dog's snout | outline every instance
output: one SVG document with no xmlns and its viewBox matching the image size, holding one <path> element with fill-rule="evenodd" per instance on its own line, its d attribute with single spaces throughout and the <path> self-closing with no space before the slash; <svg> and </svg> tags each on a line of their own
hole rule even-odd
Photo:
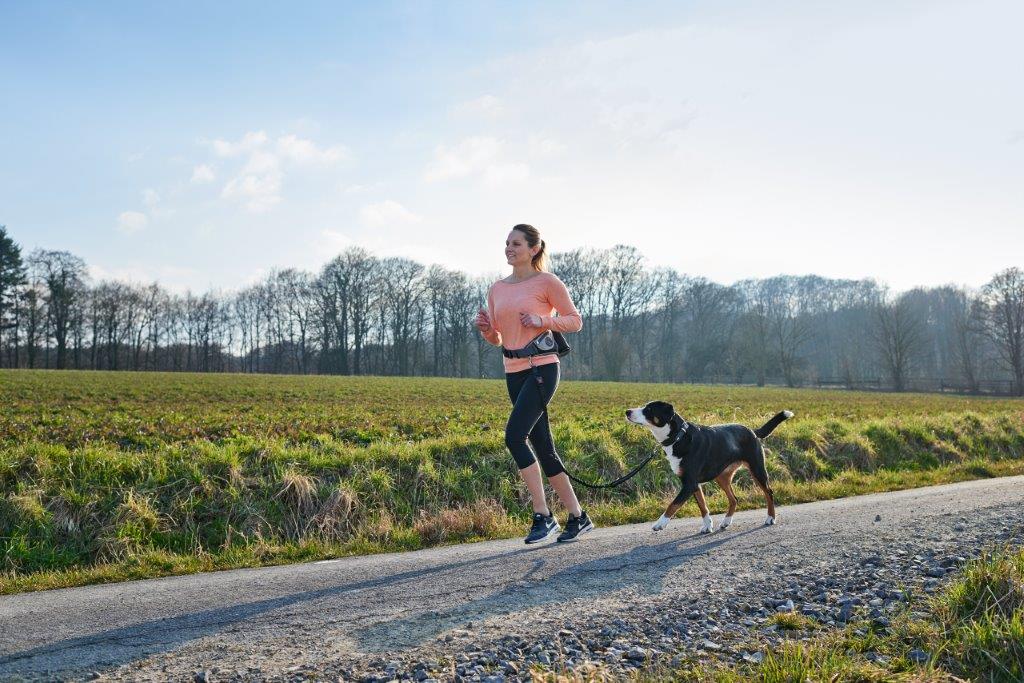
<svg viewBox="0 0 1024 683">
<path fill-rule="evenodd" d="M 625 416 L 628 418 L 630 416 L 631 412 L 632 411 L 628 410 L 629 409 L 625 410 Z"/>
</svg>

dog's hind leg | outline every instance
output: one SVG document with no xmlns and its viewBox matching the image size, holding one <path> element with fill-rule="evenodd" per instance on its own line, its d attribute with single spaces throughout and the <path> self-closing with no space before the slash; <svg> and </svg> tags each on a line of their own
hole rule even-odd
<svg viewBox="0 0 1024 683">
<path fill-rule="evenodd" d="M 754 480 L 761 489 L 765 496 L 767 505 L 767 516 L 764 522 L 765 527 L 775 524 L 777 518 L 775 508 L 773 491 L 769 483 L 768 474 L 765 467 L 763 448 L 758 444 L 757 452 L 756 456 L 747 463 Z"/>
<path fill-rule="evenodd" d="M 737 500 L 731 485 L 737 467 L 732 467 L 724 472 L 715 479 L 716 483 L 722 488 L 728 499 L 728 510 L 720 525 L 720 529 L 726 529 L 731 525 L 733 516 L 735 512 L 737 504 Z"/>
<path fill-rule="evenodd" d="M 710 515 L 709 510 L 701 487 L 699 483 L 694 493 L 694 495 L 702 516 L 702 525 L 699 533 L 704 534 L 711 533 L 714 529 L 713 519 Z"/>
<path fill-rule="evenodd" d="M 690 482 L 684 479 L 682 488 L 666 509 L 665 513 L 656 521 L 652 528 L 656 531 L 665 529 L 673 516 L 689 497 L 695 493 L 698 489 L 696 482 Z"/>
</svg>

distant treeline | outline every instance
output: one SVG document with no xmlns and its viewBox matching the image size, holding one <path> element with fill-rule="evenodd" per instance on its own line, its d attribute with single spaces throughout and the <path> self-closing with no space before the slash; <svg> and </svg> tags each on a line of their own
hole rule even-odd
<svg viewBox="0 0 1024 683">
<path fill-rule="evenodd" d="M 727 286 L 665 268 L 649 268 L 637 248 L 621 245 L 608 249 L 581 249 L 552 255 L 552 270 L 566 283 L 584 320 L 583 330 L 569 338 L 575 350 L 564 361 L 573 378 L 637 381 L 821 384 L 902 390 L 925 388 L 1024 394 L 1024 270 L 1011 268 L 996 274 L 980 291 L 952 285 L 894 293 L 875 280 L 839 280 L 810 275 L 746 280 Z M 359 247 L 347 249 L 315 272 L 283 269 L 240 291 L 173 294 L 158 285 L 89 280 L 84 260 L 67 252 L 36 250 L 23 258 L 20 248 L 0 225 L 0 363 L 1 367 L 484 377 L 501 376 L 500 353 L 480 338 L 471 322 L 492 280 L 402 258 L 380 258 Z"/>
</svg>

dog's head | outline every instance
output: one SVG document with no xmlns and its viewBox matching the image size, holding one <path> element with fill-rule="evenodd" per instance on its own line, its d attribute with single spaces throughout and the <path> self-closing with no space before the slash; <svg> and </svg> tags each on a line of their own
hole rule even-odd
<svg viewBox="0 0 1024 683">
<path fill-rule="evenodd" d="M 672 405 L 663 401 L 652 401 L 641 407 L 625 410 L 626 421 L 647 426 L 660 440 L 664 439 L 671 429 L 674 421 L 680 421 Z"/>
</svg>

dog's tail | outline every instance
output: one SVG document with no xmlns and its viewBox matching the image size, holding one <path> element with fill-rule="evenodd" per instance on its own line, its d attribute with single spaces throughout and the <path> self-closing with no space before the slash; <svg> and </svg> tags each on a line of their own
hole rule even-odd
<svg viewBox="0 0 1024 683">
<path fill-rule="evenodd" d="M 793 413 L 787 409 L 778 413 L 762 426 L 754 431 L 755 435 L 760 439 L 763 439 L 770 435 L 781 423 L 790 418 L 793 417 Z"/>
</svg>

